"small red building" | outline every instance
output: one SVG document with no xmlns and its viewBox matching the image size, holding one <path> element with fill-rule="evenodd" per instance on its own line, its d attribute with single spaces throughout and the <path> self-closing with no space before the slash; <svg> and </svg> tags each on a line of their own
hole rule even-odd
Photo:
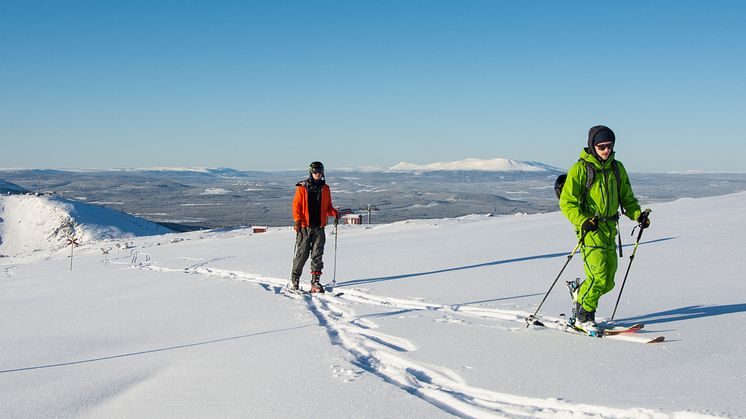
<svg viewBox="0 0 746 419">
<path fill-rule="evenodd" d="M 342 217 L 343 223 L 346 224 L 362 224 L 362 215 L 358 214 L 347 214 Z"/>
</svg>

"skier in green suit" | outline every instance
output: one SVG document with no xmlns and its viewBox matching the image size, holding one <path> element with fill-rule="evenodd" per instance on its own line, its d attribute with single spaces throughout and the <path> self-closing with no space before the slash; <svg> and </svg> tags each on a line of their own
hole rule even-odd
<svg viewBox="0 0 746 419">
<path fill-rule="evenodd" d="M 583 256 L 586 279 L 573 293 L 575 320 L 574 327 L 590 334 L 597 334 L 599 330 L 595 320 L 595 314 L 601 296 L 611 291 L 615 287 L 614 278 L 618 264 L 615 241 L 618 230 L 619 208 L 629 219 L 638 221 L 641 228 L 647 228 L 650 224 L 647 212 L 642 212 L 633 192 L 628 175 L 623 165 L 615 159 L 614 147 L 615 143 L 615 134 L 610 128 L 601 125 L 590 128 L 587 146 L 581 153 L 579 160 L 569 171 L 560 196 L 560 209 L 575 227 L 578 238 L 583 238 L 581 250 Z M 592 183 L 588 183 L 590 177 Z"/>
</svg>

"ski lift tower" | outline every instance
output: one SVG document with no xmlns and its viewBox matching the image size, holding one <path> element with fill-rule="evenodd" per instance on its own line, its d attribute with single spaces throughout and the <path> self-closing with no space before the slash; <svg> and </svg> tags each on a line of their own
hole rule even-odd
<svg viewBox="0 0 746 419">
<path fill-rule="evenodd" d="M 366 211 L 367 213 L 368 220 L 367 224 L 371 224 L 371 215 L 372 211 L 378 211 L 379 209 L 373 204 L 367 204 L 366 206 L 359 208 L 362 210 Z"/>
</svg>

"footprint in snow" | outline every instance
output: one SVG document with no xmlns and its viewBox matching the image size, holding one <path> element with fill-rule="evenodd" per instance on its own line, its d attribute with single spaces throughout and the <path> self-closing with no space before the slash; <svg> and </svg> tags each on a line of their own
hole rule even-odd
<svg viewBox="0 0 746 419">
<path fill-rule="evenodd" d="M 445 316 L 444 318 L 435 319 L 435 321 L 441 323 L 457 324 L 466 323 L 462 320 L 453 318 L 449 316 Z"/>
<path fill-rule="evenodd" d="M 332 365 L 331 367 L 332 369 L 333 377 L 342 379 L 344 383 L 356 381 L 363 373 L 363 371 L 357 371 L 352 369 L 346 368 L 340 366 Z"/>
</svg>

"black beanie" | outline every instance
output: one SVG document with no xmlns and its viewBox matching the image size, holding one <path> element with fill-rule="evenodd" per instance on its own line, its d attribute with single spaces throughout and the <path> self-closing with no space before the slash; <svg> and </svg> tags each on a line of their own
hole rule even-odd
<svg viewBox="0 0 746 419">
<path fill-rule="evenodd" d="M 592 151 L 596 144 L 607 142 L 612 141 L 610 142 L 615 143 L 615 135 L 613 131 L 609 128 L 603 125 L 598 125 L 593 127 L 589 130 L 588 139 L 588 146 Z"/>
</svg>

